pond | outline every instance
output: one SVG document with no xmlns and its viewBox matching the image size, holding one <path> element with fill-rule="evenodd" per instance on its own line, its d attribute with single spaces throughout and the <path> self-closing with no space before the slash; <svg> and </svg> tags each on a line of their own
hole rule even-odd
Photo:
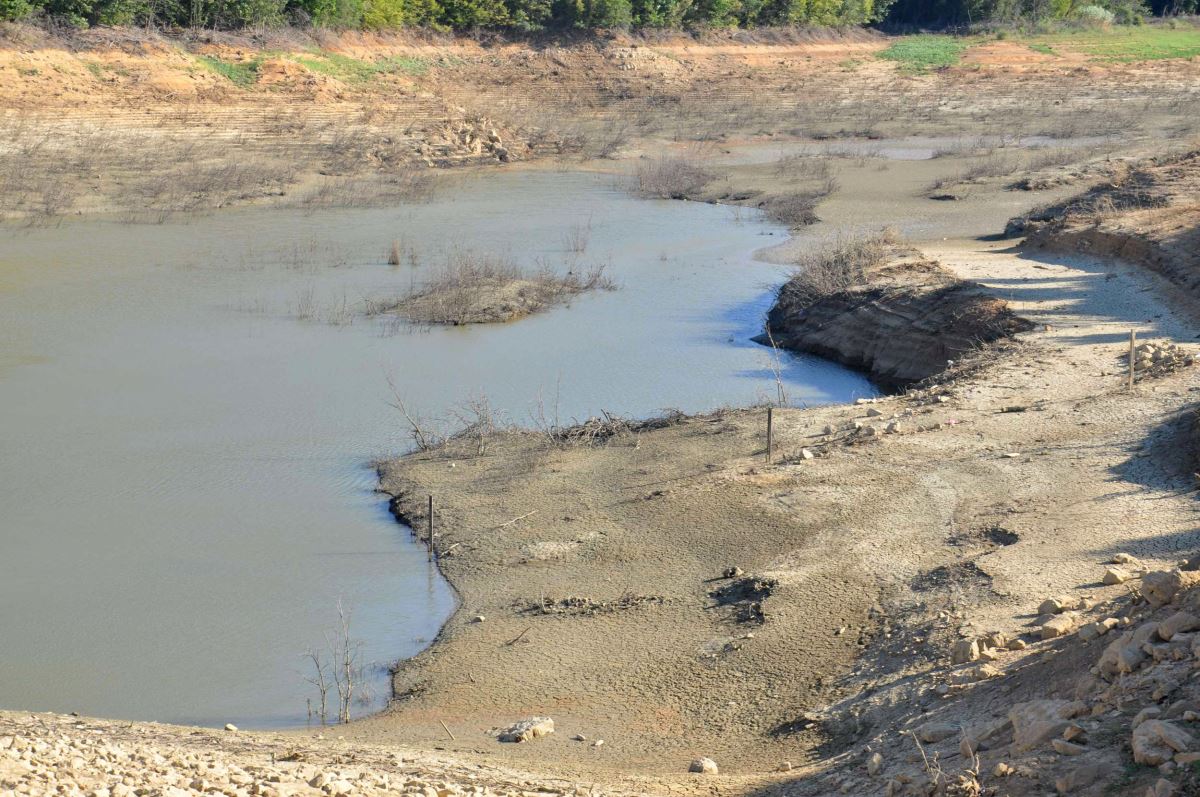
<svg viewBox="0 0 1200 797">
<path fill-rule="evenodd" d="M 581 420 L 602 410 L 641 417 L 669 407 L 698 411 L 775 396 L 776 370 L 768 350 L 751 343 L 785 270 L 753 259 L 755 250 L 782 241 L 786 232 L 748 212 L 701 204 L 635 200 L 602 174 L 515 172 L 457 179 L 426 204 L 383 209 L 238 209 L 155 226 L 86 219 L 51 228 L 0 227 L 0 606 L 0 707 L 188 723 L 274 727 L 304 724 L 311 689 L 303 655 L 336 629 L 338 601 L 352 612 L 351 632 L 362 644 L 374 695 L 358 712 L 380 706 L 387 694 L 386 665 L 425 646 L 454 607 L 450 590 L 374 491 L 373 459 L 406 450 L 412 443 L 394 393 L 414 412 L 452 422 L 456 406 L 484 398 L 503 419 L 528 425 L 539 415 Z M 507 255 L 519 263 L 563 269 L 603 264 L 620 289 L 575 297 L 570 305 L 505 325 L 420 329 L 361 314 L 364 297 L 393 296 L 419 283 L 456 247 Z M 792 402 L 837 402 L 875 393 L 864 377 L 818 359 L 784 355 L 778 371 Z M 417 262 L 390 267 L 385 261 L 394 240 Z"/>
</svg>

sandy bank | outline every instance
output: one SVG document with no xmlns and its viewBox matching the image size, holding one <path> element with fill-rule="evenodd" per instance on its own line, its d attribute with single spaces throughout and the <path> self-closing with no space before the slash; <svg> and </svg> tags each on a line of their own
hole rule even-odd
<svg viewBox="0 0 1200 797">
<path fill-rule="evenodd" d="M 580 772 L 631 771 L 679 774 L 696 754 L 710 755 L 743 784 L 788 777 L 769 774 L 786 761 L 803 773 L 826 766 L 834 754 L 860 743 L 896 714 L 848 711 L 839 723 L 822 722 L 823 708 L 925 675 L 942 665 L 965 626 L 1025 634 L 1022 617 L 1047 595 L 1096 580 L 1097 555 L 1126 548 L 1148 561 L 1169 562 L 1192 533 L 1190 499 L 1176 491 L 1191 480 L 1191 460 L 1172 448 L 1190 397 L 1186 372 L 1172 373 L 1127 392 L 1119 367 L 1130 325 L 1146 337 L 1191 338 L 1194 322 L 1165 310 L 1137 273 L 1087 261 L 1020 256 L 1001 243 L 965 242 L 930 250 L 950 272 L 997 290 L 1039 329 L 964 363 L 928 389 L 863 405 L 776 411 L 778 461 L 764 464 L 764 412 L 752 409 L 670 421 L 568 444 L 531 434 L 498 436 L 477 456 L 460 447 L 427 452 L 385 464 L 381 488 L 395 496 L 396 512 L 422 530 L 425 496 L 436 495 L 439 562 L 463 600 L 434 647 L 398 668 L 392 709 L 352 727 L 350 733 L 488 751 L 504 759 Z M 532 744 L 501 745 L 487 731 L 532 714 L 553 716 L 561 732 Z M 442 720 L 458 738 L 447 743 Z"/>
</svg>

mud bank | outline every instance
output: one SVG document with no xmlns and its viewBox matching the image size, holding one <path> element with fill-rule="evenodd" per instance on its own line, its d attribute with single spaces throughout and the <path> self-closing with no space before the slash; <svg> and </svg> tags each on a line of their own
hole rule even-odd
<svg viewBox="0 0 1200 797">
<path fill-rule="evenodd" d="M 1142 266 L 1161 275 L 1195 299 L 1200 298 L 1200 203 L 1196 199 L 1200 184 L 1200 150 L 1178 155 L 1149 159 L 1117 171 L 1108 181 L 1064 202 L 1053 204 L 1012 220 L 1007 227 L 1010 236 L 1026 236 L 1027 245 L 1044 250 L 1114 258 Z"/>
<path fill-rule="evenodd" d="M 852 793 L 881 792 L 886 782 L 865 774 L 863 749 L 878 735 L 916 720 L 944 698 L 934 690 L 962 634 L 1002 631 L 1040 653 L 1040 637 L 1028 618 L 1046 597 L 1087 583 L 1095 600 L 1124 595 L 1123 588 L 1098 585 L 1099 552 L 1127 550 L 1148 564 L 1167 565 L 1192 536 L 1191 457 L 1177 454 L 1181 407 L 1188 405 L 1187 370 L 1167 373 L 1128 392 L 1118 366 L 1128 328 L 1181 341 L 1194 335 L 1194 323 L 1165 311 L 1138 274 L 1080 261 L 1044 262 L 1019 256 L 1001 244 L 974 241 L 929 251 L 952 276 L 1010 296 L 1011 311 L 1037 323 L 1018 346 L 996 346 L 929 386 L 864 404 L 775 410 L 776 461 L 764 462 L 765 412 L 755 408 L 697 417 L 673 416 L 645 426 L 597 422 L 572 437 L 527 433 L 473 439 L 385 463 L 379 475 L 398 517 L 423 531 L 427 495 L 436 496 L 435 548 L 442 569 L 463 603 L 431 649 L 397 667 L 391 708 L 348 729 L 347 734 L 473 751 L 581 777 L 643 776 L 679 783 L 691 759 L 704 754 L 719 762 L 722 776 L 704 783 L 725 792 L 786 786 L 826 795 L 849 779 Z M 527 716 L 552 716 L 557 733 L 527 744 L 500 744 L 495 731 Z M 1130 450 L 1164 453 L 1143 460 Z"/>
<path fill-rule="evenodd" d="M 955 361 L 985 345 L 1033 328 L 1030 322 L 1013 314 L 1005 303 L 979 284 L 957 278 L 936 262 L 910 256 L 871 270 L 862 284 L 811 300 L 792 288 L 799 276 L 783 286 L 767 318 L 768 333 L 755 339 L 760 343 L 825 357 L 868 373 L 872 380 L 887 390 L 898 390 L 941 373 Z"/>
</svg>

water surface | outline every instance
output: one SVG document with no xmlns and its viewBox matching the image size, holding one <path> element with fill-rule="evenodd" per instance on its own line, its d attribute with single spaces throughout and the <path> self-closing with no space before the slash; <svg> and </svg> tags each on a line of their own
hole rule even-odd
<svg viewBox="0 0 1200 797">
<path fill-rule="evenodd" d="M 752 259 L 754 250 L 782 239 L 782 230 L 715 205 L 637 201 L 613 187 L 611 176 L 515 172 L 462 181 L 427 205 L 305 213 L 286 209 L 242 209 L 160 226 L 82 221 L 51 229 L 0 228 L 0 707 L 191 723 L 278 726 L 305 721 L 304 651 L 335 627 L 338 599 L 353 610 L 352 632 L 364 642 L 378 705 L 387 689 L 382 665 L 420 650 L 453 608 L 452 594 L 375 493 L 371 460 L 407 449 L 408 431 L 391 403 L 390 380 L 413 411 L 444 418 L 471 396 L 484 396 L 505 418 L 527 424 L 540 404 L 564 420 L 609 411 L 643 416 L 669 406 L 691 411 L 751 402 L 776 391 L 767 351 L 751 343 L 782 269 Z M 565 268 L 605 263 L 622 289 L 579 297 L 570 305 L 505 326 L 412 330 L 357 316 L 363 296 L 389 296 L 417 282 L 454 246 L 507 254 L 522 263 Z M 788 357 L 781 371 L 793 401 L 840 402 L 874 392 L 864 378 L 817 359 Z M 418 252 L 418 267 L 384 263 L 393 239 Z M 577 225 L 588 230 L 584 253 L 565 252 L 564 237 Z"/>
</svg>

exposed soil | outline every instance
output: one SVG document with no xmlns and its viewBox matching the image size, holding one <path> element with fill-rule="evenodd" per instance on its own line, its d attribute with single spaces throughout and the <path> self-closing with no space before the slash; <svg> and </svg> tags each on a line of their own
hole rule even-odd
<svg viewBox="0 0 1200 797">
<path fill-rule="evenodd" d="M 1091 216 L 1060 207 L 1036 241 L 1073 248 L 1057 254 L 979 238 L 1002 203 L 1026 203 L 1027 192 L 1122 177 L 1125 162 L 1161 139 L 1195 133 L 1196 62 L 1102 65 L 1015 55 L 999 42 L 963 67 L 915 76 L 871 58 L 877 39 L 748 45 L 725 41 L 607 39 L 554 46 L 351 36 L 321 40 L 327 51 L 388 67 L 367 78 L 312 64 L 311 43 L 224 38 L 179 42 L 97 30 L 64 44 L 18 28 L 0 52 L 5 215 L 47 221 L 90 210 L 160 215 L 246 202 L 292 202 L 306 206 L 415 200 L 444 182 L 436 168 L 570 158 L 600 169 L 633 170 L 613 161 L 673 147 L 707 159 L 716 175 L 696 196 L 713 202 L 806 209 L 852 226 L 906 225 L 921 254 L 875 275 L 928 310 L 948 290 L 1005 332 L 984 346 L 953 324 L 922 329 L 916 312 L 863 347 L 850 302 L 823 308 L 843 339 L 825 336 L 823 352 L 920 386 L 887 398 L 846 406 L 774 409 L 774 461 L 766 462 L 765 407 L 633 422 L 611 417 L 538 433 L 479 429 L 380 467 L 380 482 L 398 518 L 424 534 L 427 495 L 436 496 L 434 551 L 462 603 L 431 649 L 396 667 L 393 704 L 382 714 L 338 729 L 338 741 L 295 732 L 288 743 L 323 762 L 403 775 L 385 757 L 394 744 L 449 751 L 457 760 L 443 790 L 418 777 L 411 792 L 456 794 L 480 760 L 646 792 L 884 793 L 922 792 L 929 767 L 898 730 L 951 714 L 957 730 L 1008 712 L 1014 698 L 1061 694 L 1093 653 L 1040 641 L 1039 603 L 1061 593 L 1127 601 L 1128 585 L 1102 583 L 1103 561 L 1125 551 L 1149 566 L 1168 567 L 1195 549 L 1195 382 L 1188 364 L 1148 373 L 1130 389 L 1125 371 L 1129 330 L 1195 355 L 1194 261 L 1196 172 L 1186 157 L 1140 169 L 1163 201 Z M 127 728 L 3 714 L 0 727 L 45 742 L 25 749 L 92 774 L 110 765 L 54 750 L 60 734 L 100 733 L 207 753 L 214 735 L 139 725 Z M 1076 138 L 1084 133 L 1107 138 L 1068 156 L 1003 163 L 979 136 Z M 879 135 L 959 137 L 952 153 L 910 168 L 854 148 Z M 956 644 L 994 632 L 1025 640 L 1024 651 L 992 644 L 1000 677 L 962 678 L 946 667 Z M 1008 739 L 994 748 L 1028 768 L 998 793 L 1046 793 L 1071 757 L 1039 748 L 1032 761 Z M 739 144 L 827 146 L 832 135 L 850 166 L 827 176 L 805 159 L 738 160 Z M 556 733 L 519 744 L 500 743 L 496 731 L 526 717 L 553 717 Z M 568 793 L 568 788 L 486 767 L 478 777 L 500 790 Z M 225 767 L 274 755 L 279 737 L 239 734 Z M 200 55 L 255 68 L 257 81 L 242 87 L 200 64 Z M 697 756 L 716 759 L 720 776 L 685 774 Z M 962 772 L 949 734 L 937 760 Z M 808 244 L 799 238 L 769 253 L 783 261 Z M 1144 791 L 1150 773 L 1137 771 L 1118 788 Z M 1116 695 L 1092 699 L 1104 711 L 1125 711 Z M 881 320 L 893 309 L 873 293 L 867 303 Z M 882 219 L 877 193 L 895 198 L 893 217 Z M 864 766 L 873 751 L 888 753 L 873 773 Z M 435 760 L 416 755 L 417 767 L 441 773 Z M 174 765 L 181 772 L 212 763 L 198 758 Z"/>
<path fill-rule="evenodd" d="M 769 333 L 758 342 L 826 357 L 869 373 L 873 381 L 892 389 L 900 389 L 942 373 L 948 364 L 997 340 L 1030 330 L 1032 323 L 1014 315 L 1004 302 L 982 286 L 953 276 L 937 262 L 912 258 L 896 258 L 868 272 L 860 283 L 813 300 L 791 288 L 801 275 L 783 286 L 768 316 Z"/>
</svg>

